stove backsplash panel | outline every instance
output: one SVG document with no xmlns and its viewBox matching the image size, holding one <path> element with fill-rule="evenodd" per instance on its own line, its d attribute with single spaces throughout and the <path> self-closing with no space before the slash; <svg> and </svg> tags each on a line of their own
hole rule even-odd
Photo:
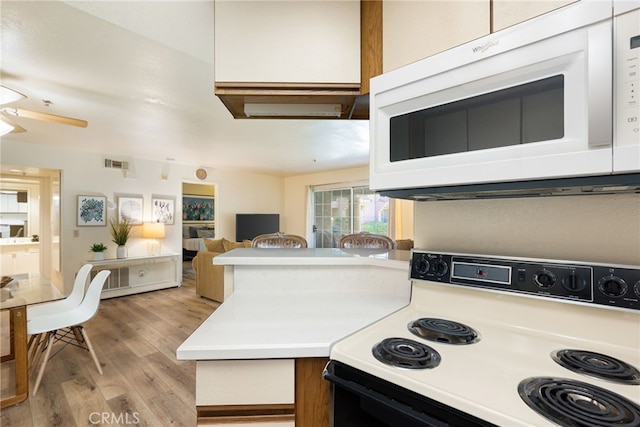
<svg viewBox="0 0 640 427">
<path fill-rule="evenodd" d="M 567 196 L 513 199 L 444 201 L 415 202 L 414 213 L 414 231 L 415 247 L 419 249 L 506 256 L 577 260 L 588 262 L 636 265 L 640 266 L 640 196 L 634 194 L 620 195 Z"/>
</svg>

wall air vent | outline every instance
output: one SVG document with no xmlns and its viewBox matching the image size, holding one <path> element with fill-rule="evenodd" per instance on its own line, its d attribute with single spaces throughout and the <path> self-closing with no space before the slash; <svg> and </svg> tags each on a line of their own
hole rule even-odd
<svg viewBox="0 0 640 427">
<path fill-rule="evenodd" d="M 125 170 L 125 171 L 129 169 L 129 163 L 128 161 L 109 159 L 105 158 L 103 166 L 106 168 L 121 170 Z"/>
</svg>

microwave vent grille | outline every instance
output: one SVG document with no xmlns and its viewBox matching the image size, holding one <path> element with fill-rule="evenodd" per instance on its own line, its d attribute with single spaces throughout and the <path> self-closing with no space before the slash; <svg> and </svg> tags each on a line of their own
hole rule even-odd
<svg viewBox="0 0 640 427">
<path fill-rule="evenodd" d="M 535 181 L 526 181 L 479 184 L 443 187 L 434 187 L 378 191 L 382 196 L 419 201 L 459 200 L 488 199 L 511 198 L 540 197 L 570 196 L 604 194 L 640 194 L 640 172 L 630 174 L 554 179 Z"/>
</svg>

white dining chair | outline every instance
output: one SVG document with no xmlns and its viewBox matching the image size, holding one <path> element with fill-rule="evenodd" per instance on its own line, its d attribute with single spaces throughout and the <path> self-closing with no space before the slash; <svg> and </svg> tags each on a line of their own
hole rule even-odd
<svg viewBox="0 0 640 427">
<path fill-rule="evenodd" d="M 32 395 L 36 395 L 38 389 L 48 361 L 52 357 L 59 353 L 67 344 L 73 344 L 90 352 L 98 371 L 102 376 L 102 371 L 99 361 L 91 344 L 86 331 L 82 324 L 94 317 L 99 307 L 101 292 L 105 282 L 111 271 L 102 269 L 92 280 L 80 304 L 62 312 L 39 316 L 29 319 L 27 316 L 27 331 L 28 335 L 46 334 L 45 339 L 39 341 L 32 364 L 37 364 L 41 358 L 43 359 L 37 377 Z M 59 341 L 66 344 L 51 357 L 51 351 L 54 344 Z"/>
<path fill-rule="evenodd" d="M 34 305 L 27 307 L 27 319 L 33 319 L 42 316 L 64 312 L 79 305 L 82 301 L 85 294 L 86 285 L 93 265 L 89 264 L 85 264 L 79 270 L 76 275 L 71 293 L 65 299 Z M 31 352 L 30 359 L 33 358 L 35 350 L 38 346 L 42 338 L 42 334 L 36 334 L 29 337 L 28 348 Z"/>
<path fill-rule="evenodd" d="M 88 278 L 93 267 L 93 264 L 84 264 L 78 271 L 76 275 L 71 293 L 64 299 L 40 304 L 29 306 L 27 308 L 27 318 L 30 319 L 39 316 L 53 314 L 64 311 L 77 306 L 80 304 L 84 296 Z"/>
</svg>

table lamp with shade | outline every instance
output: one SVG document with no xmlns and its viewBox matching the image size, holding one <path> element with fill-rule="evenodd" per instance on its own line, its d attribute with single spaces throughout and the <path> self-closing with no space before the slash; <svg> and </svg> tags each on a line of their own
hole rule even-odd
<svg viewBox="0 0 640 427">
<path fill-rule="evenodd" d="M 147 248 L 148 254 L 154 256 L 160 254 L 161 246 L 160 242 L 157 240 L 164 238 L 166 234 L 165 231 L 165 223 L 144 223 L 142 229 L 142 238 L 153 239 L 148 243 Z"/>
</svg>

